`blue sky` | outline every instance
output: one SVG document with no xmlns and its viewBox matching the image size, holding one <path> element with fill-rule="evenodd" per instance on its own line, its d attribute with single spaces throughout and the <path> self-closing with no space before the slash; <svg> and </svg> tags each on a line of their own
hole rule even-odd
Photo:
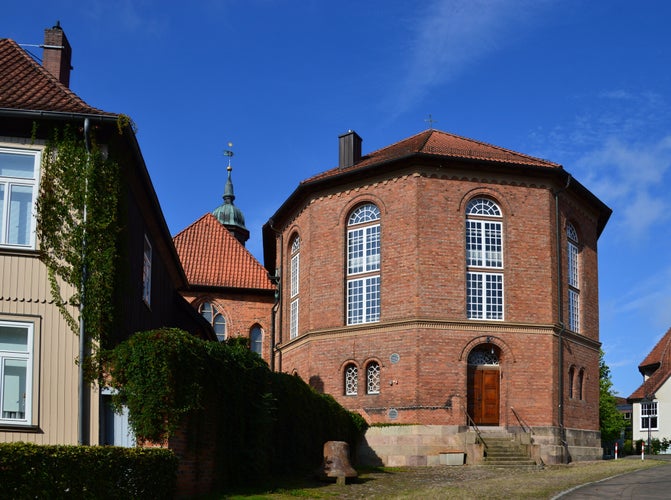
<svg viewBox="0 0 671 500">
<path fill-rule="evenodd" d="M 41 44 L 44 29 L 60 21 L 73 47 L 72 89 L 90 104 L 107 111 L 130 114 L 138 126 L 138 139 L 171 231 L 173 235 L 220 204 L 226 175 L 223 151 L 232 141 L 236 204 L 242 209 L 252 236 L 247 248 L 262 262 L 261 227 L 301 180 L 337 165 L 337 136 L 353 128 L 363 137 L 364 154 L 426 129 L 431 114 L 435 128 L 558 162 L 615 211 L 599 242 L 600 264 L 601 337 L 617 392 L 626 397 L 643 381 L 636 367 L 671 325 L 671 194 L 671 29 L 671 4 L 665 1 L 529 0 L 338 0 L 208 0 L 187 3 L 164 0 L 28 0 L 5 3 L 0 21 L 0 35 L 27 44 Z"/>
</svg>

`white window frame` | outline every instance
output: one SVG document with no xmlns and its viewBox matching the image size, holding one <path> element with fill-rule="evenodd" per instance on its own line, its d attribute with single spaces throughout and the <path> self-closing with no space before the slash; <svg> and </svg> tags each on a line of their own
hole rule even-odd
<svg viewBox="0 0 671 500">
<path fill-rule="evenodd" d="M 381 384 L 381 368 L 379 363 L 373 361 L 368 363 L 366 367 L 366 386 L 367 394 L 371 395 L 375 395 L 380 394 Z"/>
<path fill-rule="evenodd" d="M 6 349 L 0 351 L 0 425 L 21 426 L 28 426 L 32 425 L 32 421 L 33 375 L 34 335 L 34 323 L 30 322 L 0 320 L 0 327 L 25 328 L 27 336 L 26 351 L 17 351 Z M 26 363 L 25 386 L 25 391 L 23 395 L 23 416 L 20 418 L 15 418 L 5 417 L 5 392 L 6 362 L 8 361 L 23 361 Z"/>
<path fill-rule="evenodd" d="M 146 233 L 144 236 L 143 258 L 142 287 L 142 296 L 143 300 L 147 306 L 151 306 L 151 293 L 152 271 L 152 246 Z"/>
<path fill-rule="evenodd" d="M 381 236 L 380 213 L 379 209 L 374 203 L 366 203 L 353 210 L 348 219 L 347 242 L 347 267 L 346 300 L 346 319 L 347 325 L 380 322 L 381 304 L 380 272 L 381 264 Z"/>
<path fill-rule="evenodd" d="M 658 430 L 659 426 L 659 407 L 657 401 L 650 401 L 648 402 L 641 402 L 640 405 L 640 423 L 639 421 L 641 431 L 647 431 L 649 430 L 654 431 Z M 654 419 L 654 427 L 649 427 L 651 419 Z M 643 425 L 646 420 L 648 425 Z"/>
<path fill-rule="evenodd" d="M 291 302 L 290 307 L 290 339 L 295 339 L 298 335 L 298 331 L 299 309 L 299 299 L 297 298 Z"/>
<path fill-rule="evenodd" d="M 579 254 L 578 237 L 577 232 L 572 224 L 567 223 L 566 228 L 567 241 L 568 279 L 568 313 L 569 329 L 575 332 L 580 332 L 580 294 L 579 271 Z"/>
<path fill-rule="evenodd" d="M 37 150 L 0 147 L 0 154 L 29 156 L 33 158 L 34 165 L 32 177 L 22 177 L 3 175 L 0 169 L 0 190 L 2 193 L 0 200 L 0 247 L 6 248 L 29 249 L 35 249 L 36 242 L 35 238 L 36 218 L 35 204 L 37 200 L 41 158 L 41 151 Z M 27 232 L 27 243 L 12 243 L 8 242 L 10 230 L 10 195 L 13 187 L 31 188 L 32 192 L 32 197 Z"/>
<path fill-rule="evenodd" d="M 492 320 L 503 321 L 505 308 L 504 263 L 503 225 L 501 208 L 493 201 L 484 197 L 476 197 L 470 201 L 466 209 L 466 240 L 465 244 L 467 269 L 466 282 L 466 310 L 467 318 L 471 320 Z"/>
<path fill-rule="evenodd" d="M 355 364 L 351 363 L 346 366 L 344 374 L 345 396 L 354 396 L 358 395 L 358 368 Z"/>
</svg>

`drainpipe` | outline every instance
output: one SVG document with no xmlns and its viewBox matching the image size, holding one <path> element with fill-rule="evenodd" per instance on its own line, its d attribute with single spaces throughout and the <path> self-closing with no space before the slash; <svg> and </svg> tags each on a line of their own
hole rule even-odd
<svg viewBox="0 0 671 500">
<path fill-rule="evenodd" d="M 558 368 L 559 372 L 558 389 L 558 422 L 561 434 L 561 441 L 565 451 L 566 464 L 570 462 L 570 457 L 564 424 L 564 410 L 563 403 L 564 385 L 563 378 L 564 374 L 563 367 L 564 360 L 563 351 L 563 335 L 566 330 L 563 318 L 563 288 L 562 255 L 562 239 L 561 222 L 559 206 L 559 195 L 568 189 L 572 179 L 571 175 L 568 174 L 566 185 L 561 189 L 553 192 L 555 204 L 556 242 L 557 266 L 557 283 L 558 305 L 558 321 L 560 328 L 558 338 Z"/>
<path fill-rule="evenodd" d="M 271 371 L 276 371 L 281 372 L 282 368 L 282 364 L 281 351 L 279 352 L 277 366 L 277 370 L 275 370 L 276 365 L 275 360 L 275 353 L 277 332 L 281 339 L 282 323 L 282 310 L 281 306 L 282 290 L 281 281 L 283 261 L 283 234 L 273 227 L 274 220 L 269 218 L 268 226 L 280 241 L 280 262 L 279 267 L 275 271 L 275 276 L 270 277 L 271 281 L 276 285 L 275 298 L 275 302 L 271 311 L 271 352 L 270 367 Z M 279 311 L 279 328 L 276 327 L 277 312 Z"/>
<path fill-rule="evenodd" d="M 89 426 L 89 409 L 90 403 L 85 380 L 84 367 L 86 355 L 86 343 L 84 314 L 87 271 L 84 261 L 86 254 L 86 234 L 87 212 L 88 170 L 90 161 L 89 118 L 84 118 L 84 138 L 87 155 L 86 164 L 87 171 L 85 177 L 85 197 L 83 209 L 82 221 L 84 229 L 81 253 L 82 257 L 82 280 L 80 286 L 79 323 L 79 355 L 78 378 L 79 401 L 78 402 L 78 445 L 88 445 L 90 437 Z"/>
</svg>

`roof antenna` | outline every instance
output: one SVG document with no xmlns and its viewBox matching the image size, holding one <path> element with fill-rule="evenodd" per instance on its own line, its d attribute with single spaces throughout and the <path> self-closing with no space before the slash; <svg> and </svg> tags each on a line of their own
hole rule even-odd
<svg viewBox="0 0 671 500">
<path fill-rule="evenodd" d="M 437 123 L 437 121 L 433 119 L 431 114 L 429 114 L 427 119 L 423 120 L 429 124 L 429 127 L 427 127 L 431 130 L 433 130 L 434 127 L 433 126 L 434 123 Z"/>
</svg>

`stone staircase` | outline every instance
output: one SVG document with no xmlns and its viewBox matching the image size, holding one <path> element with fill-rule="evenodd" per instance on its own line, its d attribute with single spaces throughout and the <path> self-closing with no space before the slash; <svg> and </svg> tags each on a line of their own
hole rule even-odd
<svg viewBox="0 0 671 500">
<path fill-rule="evenodd" d="M 497 467 L 532 468 L 537 468 L 536 462 L 531 458 L 528 445 L 521 444 L 514 436 L 506 431 L 498 431 L 496 432 L 483 432 L 482 437 L 486 444 L 485 456 L 482 465 L 486 466 Z"/>
</svg>

